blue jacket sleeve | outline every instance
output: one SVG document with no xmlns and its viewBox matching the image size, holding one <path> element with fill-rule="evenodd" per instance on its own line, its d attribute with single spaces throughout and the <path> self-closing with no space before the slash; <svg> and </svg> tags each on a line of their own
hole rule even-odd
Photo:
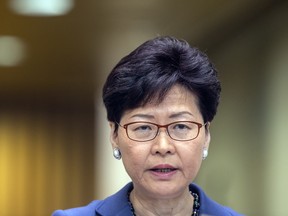
<svg viewBox="0 0 288 216">
<path fill-rule="evenodd" d="M 57 210 L 51 214 L 53 215 L 51 216 L 69 216 L 64 212 L 66 211 L 61 210 Z"/>
<path fill-rule="evenodd" d="M 92 201 L 92 202 L 85 206 L 79 207 L 63 210 L 57 210 L 52 213 L 52 216 L 93 216 L 97 215 L 96 212 L 97 207 L 101 204 L 102 201 L 98 200 L 97 200 Z"/>
</svg>

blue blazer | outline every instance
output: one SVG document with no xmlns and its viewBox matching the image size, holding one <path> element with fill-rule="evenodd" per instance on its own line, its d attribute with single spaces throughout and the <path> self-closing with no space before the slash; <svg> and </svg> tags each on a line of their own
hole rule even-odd
<svg viewBox="0 0 288 216">
<path fill-rule="evenodd" d="M 132 216 L 131 210 L 128 202 L 127 195 L 128 191 L 132 189 L 134 184 L 129 183 L 119 191 L 113 195 L 103 200 L 96 200 L 92 202 L 86 206 L 80 207 L 64 210 L 58 210 L 53 213 L 52 216 Z M 241 216 L 240 214 L 227 207 L 221 205 L 217 203 L 211 199 L 205 194 L 201 188 L 194 184 L 190 184 L 190 190 L 198 193 L 200 202 L 200 215 L 207 216 Z"/>
</svg>

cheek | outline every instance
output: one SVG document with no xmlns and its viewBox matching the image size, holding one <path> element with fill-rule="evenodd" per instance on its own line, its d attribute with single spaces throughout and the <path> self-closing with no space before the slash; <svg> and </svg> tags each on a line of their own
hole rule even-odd
<svg viewBox="0 0 288 216">
<path fill-rule="evenodd" d="M 145 163 L 146 161 L 145 152 L 141 151 L 139 151 L 134 148 L 135 149 L 132 149 L 125 151 L 123 156 L 122 159 L 123 164 L 127 173 L 133 181 L 135 181 L 139 182 L 143 177 L 143 176 L 145 169 Z"/>
<path fill-rule="evenodd" d="M 141 144 L 137 143 L 134 142 L 129 139 L 119 137 L 119 147 L 121 151 L 122 155 L 122 161 L 125 168 L 128 174 L 132 179 L 135 178 L 141 178 L 143 170 L 145 167 L 145 163 L 149 154 L 150 150 L 148 145 Z"/>
<path fill-rule="evenodd" d="M 190 159 L 194 160 L 201 157 L 202 152 L 204 144 L 204 142 L 202 139 L 198 141 L 194 140 L 191 141 L 191 142 L 184 145 L 184 142 L 181 149 L 182 153 L 187 155 L 189 157 L 188 155 L 190 155 Z"/>
<path fill-rule="evenodd" d="M 202 161 L 202 145 L 201 145 L 198 143 L 192 143 L 192 144 L 184 148 L 182 147 L 180 152 L 179 153 L 181 156 L 181 160 L 184 171 L 184 174 L 186 178 L 190 179 L 194 179 L 196 176 L 200 168 Z"/>
</svg>

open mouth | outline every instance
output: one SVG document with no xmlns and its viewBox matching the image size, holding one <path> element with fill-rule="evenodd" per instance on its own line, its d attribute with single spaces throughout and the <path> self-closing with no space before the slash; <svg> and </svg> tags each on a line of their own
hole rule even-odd
<svg viewBox="0 0 288 216">
<path fill-rule="evenodd" d="M 173 168 L 160 168 L 158 169 L 152 169 L 152 171 L 162 173 L 166 173 L 171 172 L 177 170 Z"/>
</svg>

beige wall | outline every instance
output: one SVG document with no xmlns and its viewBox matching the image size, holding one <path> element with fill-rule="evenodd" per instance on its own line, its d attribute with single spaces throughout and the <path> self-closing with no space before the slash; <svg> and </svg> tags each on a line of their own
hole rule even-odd
<svg viewBox="0 0 288 216">
<path fill-rule="evenodd" d="M 82 108 L 78 106 L 60 107 L 54 104 L 47 104 L 41 107 L 29 106 L 23 103 L 17 105 L 17 108 L 5 107 L 1 106 L 0 119 L 0 216 L 40 216 L 49 215 L 57 208 L 66 208 L 78 205 L 85 204 L 94 198 L 94 165 L 93 160 L 94 154 L 94 141 L 93 136 L 94 130 L 93 109 Z"/>
<path fill-rule="evenodd" d="M 287 29 L 282 29 L 280 34 L 276 35 L 274 46 L 270 48 L 271 53 L 267 67 L 269 71 L 268 77 L 269 81 L 267 95 L 266 106 L 267 106 L 265 130 L 266 136 L 265 135 L 266 140 L 265 159 L 264 165 L 266 168 L 265 184 L 266 196 L 265 202 L 266 206 L 275 206 L 276 210 L 266 209 L 272 214 L 276 212 L 279 215 L 285 215 L 288 213 L 287 209 L 288 179 L 288 167 L 287 169 L 288 159 L 287 155 L 288 149 L 288 131 L 287 127 L 288 117 L 288 84 L 287 86 L 288 78 L 288 33 Z M 288 21 L 287 16 L 286 19 L 279 20 L 279 22 Z"/>
<path fill-rule="evenodd" d="M 204 165 L 197 182 L 202 185 L 212 197 L 248 215 L 262 216 L 275 215 L 287 215 L 288 172 L 287 168 L 288 160 L 286 154 L 288 150 L 287 140 L 288 92 L 288 30 L 285 25 L 288 21 L 287 10 L 282 6 L 267 14 L 262 18 L 248 25 L 236 35 L 218 46 L 210 53 L 218 67 L 223 85 L 223 92 L 219 112 L 212 126 L 212 140 L 209 158 Z"/>
</svg>

